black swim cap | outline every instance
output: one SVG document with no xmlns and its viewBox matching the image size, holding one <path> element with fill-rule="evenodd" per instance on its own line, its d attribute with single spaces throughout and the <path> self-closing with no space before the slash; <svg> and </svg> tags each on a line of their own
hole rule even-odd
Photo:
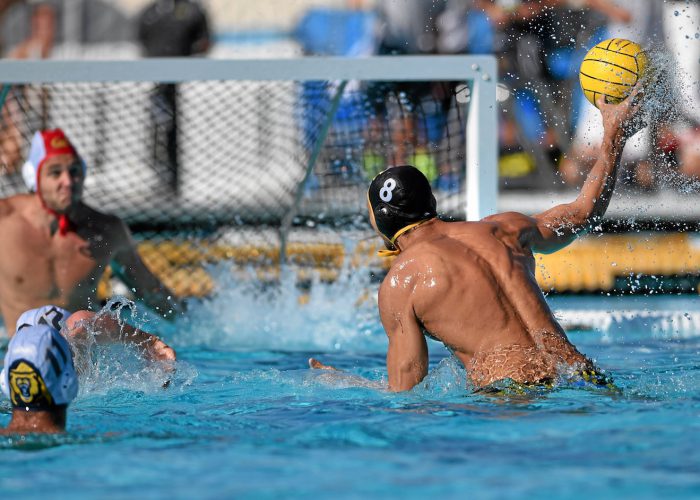
<svg viewBox="0 0 700 500">
<path fill-rule="evenodd" d="M 436 201 L 427 178 L 415 167 L 407 165 L 390 167 L 376 176 L 371 183 L 368 192 L 368 198 L 375 220 L 377 228 L 388 240 L 392 239 L 398 231 L 411 224 L 424 220 L 436 217 Z"/>
</svg>

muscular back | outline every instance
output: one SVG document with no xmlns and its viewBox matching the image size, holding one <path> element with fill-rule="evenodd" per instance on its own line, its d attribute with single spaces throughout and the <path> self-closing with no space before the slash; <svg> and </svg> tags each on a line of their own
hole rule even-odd
<svg viewBox="0 0 700 500">
<path fill-rule="evenodd" d="M 447 223 L 436 220 L 421 227 L 420 241 L 412 245 L 396 259 L 380 290 L 380 311 L 385 327 L 398 316 L 413 314 L 423 331 L 450 347 L 468 368 L 500 351 L 508 351 L 508 356 L 531 357 L 534 350 L 561 351 L 562 360 L 577 361 L 580 356 L 568 342 L 561 328 L 554 319 L 534 278 L 535 263 L 531 251 L 523 247 L 507 226 L 499 222 Z M 501 374 L 492 378 L 514 377 L 512 373 Z M 509 366 L 520 366 L 510 358 Z"/>
<path fill-rule="evenodd" d="M 50 303 L 72 310 L 85 308 L 95 301 L 98 282 L 118 243 L 119 223 L 118 219 L 99 213 L 82 204 L 75 230 L 61 237 L 57 232 L 52 234 L 46 221 L 48 216 L 34 195 L 19 195 L 0 201 L 0 296 L 0 307 L 8 334 L 12 333 L 16 320 L 23 311 Z"/>
</svg>

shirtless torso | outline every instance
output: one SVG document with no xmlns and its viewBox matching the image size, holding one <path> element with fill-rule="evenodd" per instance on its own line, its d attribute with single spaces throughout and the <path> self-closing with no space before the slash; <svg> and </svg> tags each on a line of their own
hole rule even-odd
<svg viewBox="0 0 700 500">
<path fill-rule="evenodd" d="M 128 227 L 119 217 L 101 213 L 82 202 L 82 190 L 87 167 L 61 129 L 38 131 L 34 134 L 27 160 L 22 169 L 23 178 L 31 194 L 21 194 L 0 200 L 0 309 L 8 336 L 13 337 L 18 318 L 24 313 L 46 306 L 50 312 L 57 306 L 67 310 L 60 314 L 68 327 L 67 336 L 77 338 L 88 333 L 88 322 L 102 334 L 96 337 L 98 342 L 121 341 L 144 345 L 153 359 L 175 360 L 174 351 L 155 336 L 119 322 L 109 314 L 96 317 L 95 311 L 100 308 L 97 298 L 98 284 L 108 264 L 115 267 L 120 278 L 142 299 L 160 315 L 172 318 L 183 306 L 146 266 L 141 259 Z"/>
<path fill-rule="evenodd" d="M 52 303 L 72 311 L 99 306 L 96 302 L 97 285 L 109 261 L 121 251 L 127 250 L 131 240 L 122 222 L 116 217 L 103 214 L 81 203 L 73 212 L 75 229 L 62 236 L 57 232 L 51 233 L 50 224 L 45 222 L 52 217 L 42 207 L 36 195 L 27 194 L 14 196 L 0 201 L 0 255 L 6 256 L 0 262 L 0 309 L 6 325 L 14 325 L 20 314 L 26 310 Z"/>
<path fill-rule="evenodd" d="M 560 365 L 578 365 L 582 368 L 590 368 L 590 362 L 569 343 L 564 332 L 554 318 L 535 280 L 535 262 L 532 252 L 523 245 L 512 231 L 523 216 L 516 214 L 504 214 L 476 223 L 447 223 L 435 219 L 421 226 L 419 234 L 406 234 L 405 239 L 419 237 L 420 241 L 409 246 L 394 262 L 379 291 L 380 315 L 388 332 L 401 328 L 404 341 L 410 336 L 420 350 L 427 349 L 422 334 L 427 334 L 444 343 L 465 365 L 474 384 L 480 387 L 505 378 L 523 383 L 544 382 L 555 378 Z M 416 317 L 415 327 L 423 331 L 408 333 L 411 323 L 404 320 L 408 314 Z"/>
</svg>

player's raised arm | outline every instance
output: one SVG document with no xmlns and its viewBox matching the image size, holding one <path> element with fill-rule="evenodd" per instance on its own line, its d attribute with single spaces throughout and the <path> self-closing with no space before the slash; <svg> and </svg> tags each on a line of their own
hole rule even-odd
<svg viewBox="0 0 700 500">
<path fill-rule="evenodd" d="M 619 104 L 607 104 L 602 96 L 595 102 L 602 114 L 604 130 L 604 136 L 598 159 L 591 170 L 578 196 L 573 202 L 559 205 L 532 217 L 526 217 L 520 214 L 501 214 L 484 220 L 504 224 L 512 224 L 518 233 L 521 243 L 536 252 L 547 253 L 553 252 L 569 244 L 578 236 L 586 232 L 600 221 L 607 209 L 615 186 L 618 168 L 626 140 L 639 129 L 640 123 L 636 116 L 640 107 L 641 86 L 637 86 L 629 97 Z"/>
</svg>

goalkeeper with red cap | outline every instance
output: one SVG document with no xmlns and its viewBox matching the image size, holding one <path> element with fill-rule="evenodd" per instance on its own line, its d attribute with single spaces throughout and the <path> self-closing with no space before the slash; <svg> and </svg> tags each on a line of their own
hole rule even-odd
<svg viewBox="0 0 700 500">
<path fill-rule="evenodd" d="M 182 303 L 173 299 L 173 294 L 146 267 L 139 256 L 129 230 L 123 221 L 115 216 L 102 213 L 82 202 L 82 192 L 87 169 L 86 164 L 61 129 L 37 131 L 33 138 L 28 158 L 22 169 L 23 178 L 30 192 L 0 200 L 0 269 L 0 311 L 10 336 L 14 325 L 22 312 L 51 303 L 71 311 L 86 309 L 97 303 L 97 286 L 106 267 L 111 264 L 130 288 L 134 289 L 137 296 L 160 315 L 169 319 L 182 309 Z"/>
</svg>

